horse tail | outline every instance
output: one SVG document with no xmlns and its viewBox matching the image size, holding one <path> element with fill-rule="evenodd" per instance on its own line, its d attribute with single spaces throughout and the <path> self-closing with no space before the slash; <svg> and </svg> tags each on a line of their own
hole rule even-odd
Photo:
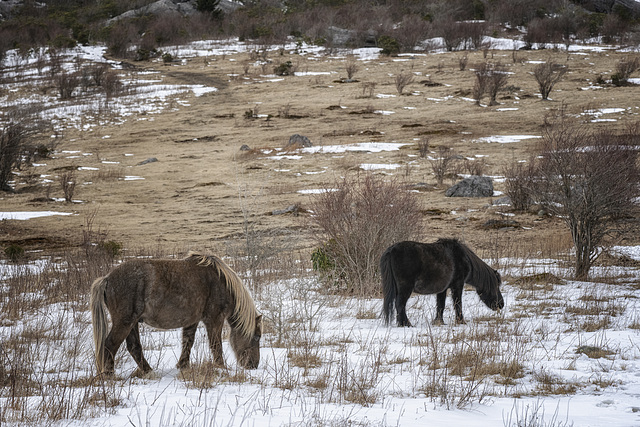
<svg viewBox="0 0 640 427">
<path fill-rule="evenodd" d="M 95 348 L 96 366 L 99 374 L 104 371 L 104 349 L 108 326 L 105 308 L 105 300 L 106 276 L 98 278 L 94 281 L 91 287 L 90 302 L 90 306 L 92 318 L 93 336 L 94 344 Z"/>
<path fill-rule="evenodd" d="M 391 253 L 388 248 L 381 257 L 380 262 L 380 270 L 382 283 L 383 297 L 384 297 L 383 304 L 383 309 L 382 313 L 386 324 L 389 325 L 394 311 L 394 305 L 397 295 L 397 286 L 391 263 Z"/>
</svg>

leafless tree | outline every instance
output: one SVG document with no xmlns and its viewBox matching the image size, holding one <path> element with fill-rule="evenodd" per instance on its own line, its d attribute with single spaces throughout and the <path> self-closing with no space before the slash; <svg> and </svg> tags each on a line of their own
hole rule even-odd
<svg viewBox="0 0 640 427">
<path fill-rule="evenodd" d="M 567 71 L 566 67 L 559 64 L 548 62 L 547 62 L 536 65 L 534 69 L 533 74 L 535 79 L 538 84 L 543 100 L 547 100 L 549 95 L 556 83 L 560 81 Z"/>
<path fill-rule="evenodd" d="M 541 144 L 538 163 L 535 195 L 550 212 L 563 219 L 570 229 L 576 253 L 575 276 L 579 279 L 587 278 L 591 265 L 599 254 L 599 249 L 606 237 L 634 215 L 637 209 L 636 201 L 640 194 L 640 170 L 638 164 L 637 148 L 640 137 L 640 123 L 635 123 L 619 134 L 608 128 L 596 130 L 563 121 L 546 128 Z"/>
</svg>

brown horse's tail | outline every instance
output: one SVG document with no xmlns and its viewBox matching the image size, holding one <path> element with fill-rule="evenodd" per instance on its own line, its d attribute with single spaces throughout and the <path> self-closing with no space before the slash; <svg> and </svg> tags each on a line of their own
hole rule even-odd
<svg viewBox="0 0 640 427">
<path fill-rule="evenodd" d="M 91 287 L 90 306 L 92 318 L 93 336 L 96 360 L 96 366 L 99 374 L 104 371 L 104 348 L 107 331 L 108 326 L 104 300 L 105 300 L 104 294 L 106 285 L 106 277 L 100 277 L 94 281 Z"/>
<path fill-rule="evenodd" d="M 394 305 L 397 295 L 397 286 L 391 263 L 391 252 L 388 248 L 381 257 L 380 262 L 380 271 L 381 275 L 383 296 L 384 296 L 382 313 L 386 324 L 389 324 L 394 311 Z"/>
</svg>

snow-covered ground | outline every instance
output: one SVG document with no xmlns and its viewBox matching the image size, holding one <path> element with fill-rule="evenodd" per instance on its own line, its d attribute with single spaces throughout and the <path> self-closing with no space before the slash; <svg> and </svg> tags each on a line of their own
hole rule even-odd
<svg viewBox="0 0 640 427">
<path fill-rule="evenodd" d="M 86 411 L 78 420 L 65 417 L 56 425 L 75 426 L 185 426 L 190 425 L 233 426 L 330 425 L 467 426 L 640 426 L 640 307 L 639 268 L 619 267 L 601 272 L 607 278 L 606 283 L 548 279 L 522 284 L 514 278 L 543 273 L 565 276 L 570 272 L 557 260 L 526 260 L 500 259 L 502 274 L 511 278 L 502 288 L 506 306 L 500 314 L 490 311 L 470 288 L 462 295 L 466 325 L 455 325 L 449 299 L 445 313 L 446 326 L 431 326 L 435 311 L 435 296 L 412 296 L 407 313 L 415 328 L 387 327 L 379 317 L 382 301 L 324 294 L 313 276 L 271 282 L 253 294 L 257 305 L 268 321 L 262 343 L 260 367 L 249 372 L 238 369 L 231 349 L 224 343 L 228 372 L 206 370 L 210 355 L 203 328 L 199 329 L 191 359 L 195 370 L 182 376 L 175 367 L 180 350 L 180 331 L 157 331 L 143 325 L 141 331 L 145 355 L 155 371 L 149 378 L 128 378 L 136 365 L 122 346 L 116 367 L 119 379 L 87 386 L 94 374 L 89 313 L 65 304 L 52 304 L 9 325 L 5 318 L 0 329 L 2 342 L 41 328 L 59 337 L 30 344 L 34 354 L 33 379 L 47 384 L 78 383 L 57 396 L 50 386 L 27 400 L 35 412 L 50 399 L 73 402 Z M 640 247 L 616 247 L 613 252 L 640 260 Z M 17 272 L 13 267 L 2 265 L 0 279 Z M 48 268 L 46 263 L 32 264 L 30 271 Z M 8 404 L 9 398 L 2 397 L 0 407 Z M 106 409 L 102 394 L 110 395 Z"/>
</svg>

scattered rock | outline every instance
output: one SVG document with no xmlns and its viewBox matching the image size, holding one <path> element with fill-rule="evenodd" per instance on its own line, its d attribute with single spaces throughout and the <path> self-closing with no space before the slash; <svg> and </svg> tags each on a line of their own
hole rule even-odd
<svg viewBox="0 0 640 427">
<path fill-rule="evenodd" d="M 511 205 L 511 201 L 510 197 L 506 196 L 504 196 L 497 199 L 493 200 L 492 205 L 497 206 L 509 206 Z"/>
<path fill-rule="evenodd" d="M 445 195 L 448 197 L 489 197 L 493 195 L 493 184 L 491 178 L 482 176 L 473 176 L 464 179 L 446 190 Z"/>
<path fill-rule="evenodd" d="M 151 163 L 158 162 L 158 159 L 154 157 L 152 157 L 138 163 L 137 166 L 139 166 Z"/>
<path fill-rule="evenodd" d="M 297 215 L 301 210 L 298 204 L 294 205 L 291 205 L 284 209 L 278 210 L 274 210 L 270 213 L 273 215 L 280 215 L 290 213 L 294 213 L 292 214 Z"/>
<path fill-rule="evenodd" d="M 313 145 L 308 137 L 301 135 L 297 134 L 293 134 L 290 138 L 286 146 L 287 147 L 297 146 L 306 147 L 312 147 L 312 144 Z"/>
</svg>

